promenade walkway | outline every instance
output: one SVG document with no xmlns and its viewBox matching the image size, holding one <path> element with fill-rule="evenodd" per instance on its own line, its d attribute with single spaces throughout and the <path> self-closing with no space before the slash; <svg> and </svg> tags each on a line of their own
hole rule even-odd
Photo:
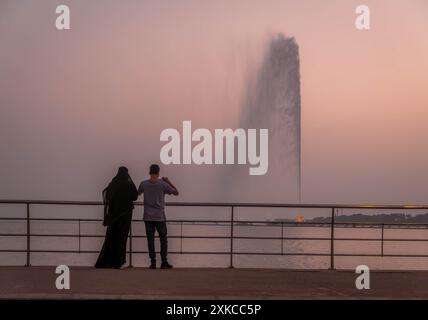
<svg viewBox="0 0 428 320">
<path fill-rule="evenodd" d="M 151 270 L 144 268 L 135 268 L 120 270 L 101 270 L 85 267 L 72 267 L 70 276 L 71 290 L 57 290 L 55 286 L 56 275 L 54 267 L 0 267 L 0 298 L 19 299 L 260 299 L 420 299 L 428 299 L 428 272 L 371 272 L 371 290 L 356 290 L 355 281 L 358 275 L 350 271 L 303 271 L 260 269 L 201 269 L 181 268 L 170 270 Z"/>
</svg>

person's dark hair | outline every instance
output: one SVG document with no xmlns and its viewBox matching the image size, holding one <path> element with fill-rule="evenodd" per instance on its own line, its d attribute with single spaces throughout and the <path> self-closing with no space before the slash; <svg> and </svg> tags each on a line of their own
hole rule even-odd
<svg viewBox="0 0 428 320">
<path fill-rule="evenodd" d="M 156 164 L 152 164 L 150 167 L 149 175 L 150 174 L 159 174 L 160 170 L 160 167 Z"/>
</svg>

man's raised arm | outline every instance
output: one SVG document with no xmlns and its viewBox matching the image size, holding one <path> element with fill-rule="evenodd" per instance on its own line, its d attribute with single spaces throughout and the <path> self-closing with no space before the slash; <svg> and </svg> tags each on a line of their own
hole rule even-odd
<svg viewBox="0 0 428 320">
<path fill-rule="evenodd" d="M 168 184 L 171 188 L 172 190 L 171 194 L 175 195 L 176 196 L 180 195 L 179 194 L 178 190 L 172 183 L 169 179 L 168 177 L 162 177 L 162 180 Z"/>
</svg>

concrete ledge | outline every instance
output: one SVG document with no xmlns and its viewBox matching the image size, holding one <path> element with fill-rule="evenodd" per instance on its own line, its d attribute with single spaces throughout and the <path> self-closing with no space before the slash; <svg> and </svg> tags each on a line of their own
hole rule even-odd
<svg viewBox="0 0 428 320">
<path fill-rule="evenodd" d="M 308 271 L 268 269 L 195 269 L 150 270 L 145 268 L 135 268 L 118 270 L 71 267 L 70 276 L 71 290 L 57 290 L 55 286 L 56 275 L 54 267 L 0 267 L 0 299 L 7 299 L 428 299 L 428 272 L 376 271 L 371 272 L 371 290 L 356 290 L 355 284 L 356 274 L 350 271 Z"/>
</svg>

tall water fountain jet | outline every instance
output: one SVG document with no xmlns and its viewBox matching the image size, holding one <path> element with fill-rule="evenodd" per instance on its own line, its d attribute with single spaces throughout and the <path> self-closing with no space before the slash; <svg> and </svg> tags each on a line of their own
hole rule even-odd
<svg viewBox="0 0 428 320">
<path fill-rule="evenodd" d="M 238 175 L 238 188 L 233 188 L 240 191 L 233 192 L 244 201 L 249 201 L 253 199 L 257 201 L 280 202 L 300 202 L 301 194 L 300 178 L 301 174 L 301 113 L 299 48 L 294 38 L 288 38 L 281 34 L 271 38 L 260 68 L 253 79 L 249 81 L 240 119 L 242 128 L 269 128 L 269 169 L 267 175 L 263 176 L 244 177 L 244 173 L 236 169 L 234 175 Z"/>
</svg>

